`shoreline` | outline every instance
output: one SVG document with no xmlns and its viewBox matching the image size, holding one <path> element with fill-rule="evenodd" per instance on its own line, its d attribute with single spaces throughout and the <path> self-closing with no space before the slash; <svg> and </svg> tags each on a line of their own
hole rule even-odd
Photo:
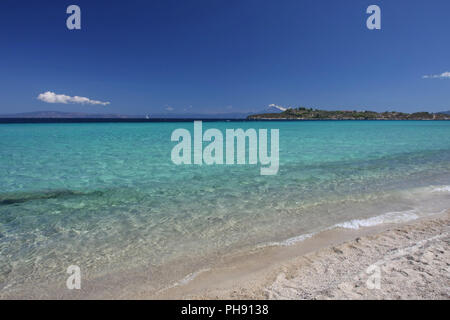
<svg viewBox="0 0 450 320">
<path fill-rule="evenodd" d="M 296 299 L 450 299 L 450 208 L 441 212 L 405 220 L 388 220 L 384 223 L 378 223 L 379 216 L 361 220 L 356 219 L 343 224 L 338 224 L 319 232 L 290 238 L 284 241 L 268 243 L 251 249 L 220 257 L 212 266 L 195 270 L 162 287 L 156 288 L 149 280 L 155 277 L 167 277 L 164 270 L 152 270 L 141 268 L 119 273 L 115 272 L 92 278 L 86 275 L 82 290 L 74 292 L 65 289 L 65 279 L 61 279 L 58 286 L 42 283 L 37 287 L 25 287 L 17 291 L 2 292 L 2 299 L 144 299 L 192 299 L 196 300 L 215 299 L 235 300 Z M 366 285 L 369 276 L 367 267 L 378 265 L 381 269 L 381 290 L 367 290 Z M 376 222 L 376 225 L 366 226 L 360 222 Z"/>
<path fill-rule="evenodd" d="M 450 119 L 335 119 L 329 118 L 313 119 L 291 118 L 249 118 L 200 118 L 152 118 L 148 119 L 144 118 L 20 118 L 8 117 L 4 118 L 0 117 L 0 124 L 62 124 L 85 123 L 173 123 L 188 123 L 196 121 L 209 122 L 256 122 L 260 121 L 265 122 L 278 122 L 318 122 L 322 121 L 333 122 L 339 122 L 350 121 L 354 122 L 361 121 L 367 122 L 374 121 L 450 121 Z"/>
<path fill-rule="evenodd" d="M 309 236 L 298 242 L 287 245 L 275 244 L 256 249 L 250 253 L 237 255 L 228 259 L 219 267 L 199 271 L 154 294 L 134 296 L 138 299 L 324 299 L 450 299 L 450 210 L 409 221 L 397 223 L 388 223 L 357 229 L 332 228 Z M 373 265 L 379 266 L 380 278 L 380 290 L 370 290 L 366 284 L 370 275 L 367 268 Z"/>
<path fill-rule="evenodd" d="M 391 252 L 412 245 L 401 237 L 389 243 L 379 244 L 378 240 L 369 241 L 370 236 L 376 238 L 385 233 L 394 233 L 387 236 L 397 238 L 395 229 L 408 239 L 413 238 L 414 242 L 427 241 L 435 236 L 438 229 L 447 234 L 447 239 L 450 232 L 450 212 L 448 200 L 449 185 L 434 185 L 425 188 L 413 189 L 406 192 L 414 194 L 416 203 L 411 203 L 409 208 L 401 206 L 395 206 L 385 213 L 364 217 L 363 210 L 367 208 L 367 202 L 356 211 L 359 217 L 330 224 L 326 227 L 307 230 L 302 233 L 284 233 L 270 239 L 271 233 L 267 234 L 267 241 L 228 252 L 219 251 L 210 260 L 200 261 L 195 257 L 187 255 L 183 258 L 171 262 L 170 268 L 156 265 L 149 267 L 147 264 L 95 273 L 88 269 L 83 274 L 83 288 L 79 291 L 66 290 L 66 274 L 59 273 L 36 284 L 31 282 L 0 288 L 0 298 L 5 299 L 102 299 L 292 299 L 318 299 L 327 297 L 314 293 L 314 289 L 291 295 L 280 294 L 288 287 L 295 291 L 303 287 L 316 288 L 317 286 L 330 287 L 330 282 L 344 281 L 336 275 L 329 276 L 328 284 L 322 281 L 323 272 L 310 271 L 300 271 L 309 263 L 318 264 L 318 270 L 339 269 L 344 261 L 353 261 L 352 252 L 336 256 L 336 252 L 345 252 L 341 247 L 358 247 L 360 239 L 367 239 L 367 248 L 360 249 L 360 254 L 354 262 L 339 272 L 353 272 L 354 278 L 375 262 L 369 259 L 375 247 L 381 250 L 388 246 Z M 425 232 L 429 237 L 415 234 L 414 228 L 429 228 L 426 223 L 437 223 L 438 227 Z M 288 283 L 285 277 L 302 279 L 305 272 L 309 274 L 309 282 Z M 450 299 L 450 277 L 440 282 L 447 282 L 444 297 Z M 449 240 L 443 253 L 450 255 Z M 437 195 L 430 198 L 421 195 Z M 450 269 L 447 265 L 447 274 L 450 274 Z M 376 210 L 383 212 L 379 205 Z M 315 275 L 320 277 L 313 281 Z M 449 255 L 445 261 L 450 261 Z"/>
</svg>

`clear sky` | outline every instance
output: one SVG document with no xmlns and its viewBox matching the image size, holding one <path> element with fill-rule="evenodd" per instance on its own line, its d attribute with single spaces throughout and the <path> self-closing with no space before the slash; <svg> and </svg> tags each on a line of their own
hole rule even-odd
<svg viewBox="0 0 450 320">
<path fill-rule="evenodd" d="M 446 74 L 450 69 L 450 0 L 354 0 L 336 1 L 314 0 L 130 0 L 122 1 L 79 0 L 37 1 L 2 0 L 0 4 L 0 113 L 9 113 L 48 110 L 105 113 L 140 114 L 167 112 L 241 112 L 262 110 L 268 105 L 317 107 L 327 109 L 360 109 L 409 111 L 437 111 L 450 110 L 450 74 Z M 81 30 L 68 30 L 66 26 L 66 7 L 76 3 L 81 9 Z M 371 3 L 381 7 L 381 30 L 368 30 L 366 26 L 366 9 Z M 38 95 L 47 91 L 67 95 L 66 103 L 50 103 L 37 99 Z M 74 96 L 85 97 L 110 104 L 78 103 Z"/>
</svg>

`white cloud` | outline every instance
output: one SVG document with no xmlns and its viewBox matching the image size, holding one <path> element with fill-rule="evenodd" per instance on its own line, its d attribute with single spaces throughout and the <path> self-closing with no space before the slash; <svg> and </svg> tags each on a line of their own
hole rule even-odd
<svg viewBox="0 0 450 320">
<path fill-rule="evenodd" d="M 282 111 L 286 111 L 288 109 L 274 104 L 270 104 L 269 107 L 273 107 L 278 109 Z"/>
<path fill-rule="evenodd" d="M 444 79 L 450 79 L 450 72 L 448 71 L 446 72 L 444 72 L 440 74 L 434 75 L 424 75 L 423 78 L 426 79 L 431 79 L 435 78 Z"/>
<path fill-rule="evenodd" d="M 167 106 L 166 105 L 165 110 L 169 111 L 173 111 L 174 109 L 174 108 L 170 106 Z"/>
<path fill-rule="evenodd" d="M 96 100 L 92 100 L 86 97 L 74 96 L 73 97 L 62 94 L 57 94 L 53 92 L 49 91 L 47 91 L 47 92 L 39 94 L 37 98 L 39 100 L 49 103 L 61 103 L 65 104 L 72 103 L 84 104 L 97 105 L 101 105 L 105 106 L 111 103 L 109 102 L 104 102 Z"/>
</svg>

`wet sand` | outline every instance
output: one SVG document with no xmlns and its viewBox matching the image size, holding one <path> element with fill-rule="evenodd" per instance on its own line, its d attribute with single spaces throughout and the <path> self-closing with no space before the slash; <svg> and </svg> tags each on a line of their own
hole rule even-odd
<svg viewBox="0 0 450 320">
<path fill-rule="evenodd" d="M 180 299 L 450 299 L 450 211 L 441 214 L 401 224 L 390 224 L 352 230 L 338 228 L 322 232 L 308 239 L 290 246 L 277 246 L 262 248 L 248 255 L 232 257 L 220 267 L 193 275 L 190 280 L 150 296 L 138 296 L 134 298 Z"/>
</svg>

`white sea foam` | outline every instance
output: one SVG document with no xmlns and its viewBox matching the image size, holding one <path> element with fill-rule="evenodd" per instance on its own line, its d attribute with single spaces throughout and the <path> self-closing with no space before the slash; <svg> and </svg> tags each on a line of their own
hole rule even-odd
<svg viewBox="0 0 450 320">
<path fill-rule="evenodd" d="M 187 276 L 180 280 L 176 282 L 172 285 L 169 287 L 181 286 L 186 284 L 193 280 L 200 274 L 204 272 L 206 272 L 210 270 L 210 268 L 205 268 L 189 274 Z"/>
<path fill-rule="evenodd" d="M 407 211 L 390 212 L 380 215 L 364 219 L 355 219 L 336 224 L 316 232 L 304 234 L 289 238 L 285 240 L 277 242 L 272 242 L 257 246 L 261 248 L 273 246 L 289 246 L 308 239 L 324 231 L 331 230 L 337 228 L 352 229 L 356 230 L 361 228 L 374 226 L 384 224 L 402 223 L 411 221 L 423 217 L 431 216 L 437 214 L 441 214 L 450 209 L 446 208 L 436 212 L 423 212 L 417 209 L 405 210 Z M 450 192 L 450 186 L 446 186 L 436 189 L 442 192 Z"/>
<path fill-rule="evenodd" d="M 358 229 L 362 227 L 369 227 L 381 224 L 388 223 L 398 223 L 410 221 L 419 218 L 416 210 L 408 210 L 410 211 L 392 212 L 386 213 L 378 216 L 372 217 L 365 219 L 356 219 L 336 224 L 330 227 L 324 229 L 320 231 L 313 233 L 304 234 L 287 239 L 283 241 L 277 242 L 271 242 L 258 247 L 277 246 L 289 246 L 303 241 L 312 237 L 320 232 L 337 228 L 354 229 Z"/>
<path fill-rule="evenodd" d="M 416 210 L 408 210 L 410 211 L 391 212 L 377 216 L 364 219 L 356 219 L 336 224 L 330 227 L 321 231 L 331 230 L 337 228 L 354 229 L 358 229 L 362 227 L 369 227 L 386 223 L 397 223 L 406 222 L 420 218 Z M 272 242 L 260 247 L 271 246 L 289 246 L 303 241 L 312 237 L 320 232 L 305 234 L 293 237 L 280 242 Z"/>
<path fill-rule="evenodd" d="M 387 213 L 377 216 L 365 219 L 356 219 L 337 224 L 332 227 L 339 228 L 354 229 L 358 229 L 362 227 L 369 227 L 387 223 L 397 223 L 406 222 L 420 218 L 416 210 L 410 210 L 406 211 L 396 212 L 391 212 Z"/>
<path fill-rule="evenodd" d="M 450 186 L 446 185 L 448 186 L 444 186 L 438 187 L 433 188 L 432 192 L 450 192 Z"/>
<path fill-rule="evenodd" d="M 310 234 L 305 234 L 293 237 L 280 242 L 272 242 L 263 246 L 263 247 L 268 246 L 289 246 L 299 242 L 301 242 L 309 238 L 313 237 L 316 233 L 308 233 Z"/>
</svg>

